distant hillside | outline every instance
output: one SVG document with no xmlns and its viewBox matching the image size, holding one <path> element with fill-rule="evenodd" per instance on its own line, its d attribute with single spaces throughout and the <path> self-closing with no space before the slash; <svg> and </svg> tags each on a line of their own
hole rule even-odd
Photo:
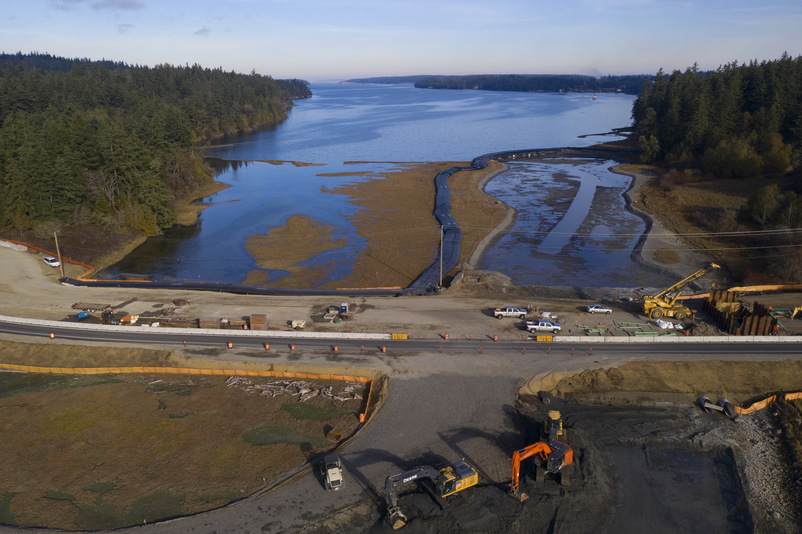
<svg viewBox="0 0 802 534">
<path fill-rule="evenodd" d="M 382 77 L 360 78 L 345 80 L 341 83 L 362 83 L 385 84 L 399 84 L 408 83 L 413 84 L 419 81 L 433 77 L 430 75 L 415 75 L 411 76 L 392 76 Z"/>
<path fill-rule="evenodd" d="M 654 79 L 654 75 L 641 75 L 609 76 L 597 77 L 582 75 L 557 75 L 535 74 L 530 75 L 510 74 L 505 75 L 434 76 L 417 81 L 414 85 L 419 88 L 448 89 L 465 89 L 503 91 L 528 92 L 615 92 L 631 94 L 640 94 L 645 83 L 649 82 Z"/>
<path fill-rule="evenodd" d="M 346 80 L 342 83 L 360 83 L 391 84 L 412 83 L 418 88 L 439 89 L 463 89 L 524 92 L 617 92 L 636 95 L 641 93 L 644 84 L 654 80 L 655 75 L 631 75 L 594 77 L 585 75 L 514 74 L 505 75 L 425 75 L 361 78 Z"/>
</svg>

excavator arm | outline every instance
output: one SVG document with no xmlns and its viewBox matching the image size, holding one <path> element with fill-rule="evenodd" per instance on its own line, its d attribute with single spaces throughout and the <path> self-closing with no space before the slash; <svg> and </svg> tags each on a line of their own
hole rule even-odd
<svg viewBox="0 0 802 534">
<path fill-rule="evenodd" d="M 385 482 L 385 495 L 388 511 L 387 521 L 394 530 L 402 528 L 406 523 L 408 519 L 398 506 L 398 494 L 397 489 L 411 482 L 421 479 L 427 478 L 433 481 L 440 475 L 439 471 L 430 466 L 418 466 L 408 471 L 388 476 Z"/>
</svg>

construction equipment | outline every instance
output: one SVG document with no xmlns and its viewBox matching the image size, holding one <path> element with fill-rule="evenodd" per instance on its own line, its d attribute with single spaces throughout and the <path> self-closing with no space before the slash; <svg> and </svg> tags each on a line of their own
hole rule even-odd
<svg viewBox="0 0 802 534">
<path fill-rule="evenodd" d="M 548 412 L 548 416 L 544 423 L 544 433 L 547 442 L 555 441 L 564 436 L 565 431 L 563 425 L 562 417 L 560 412 L 556 410 L 552 410 Z"/>
<path fill-rule="evenodd" d="M 386 499 L 388 511 L 386 519 L 393 530 L 397 530 L 405 526 L 408 520 L 407 516 L 403 513 L 398 505 L 398 498 L 397 491 L 399 487 L 417 480 L 429 480 L 434 484 L 434 488 L 424 485 L 424 489 L 431 493 L 433 491 L 433 497 L 443 498 L 478 484 L 478 472 L 462 459 L 449 466 L 438 470 L 429 466 L 419 466 L 407 471 L 393 475 L 387 477 L 385 484 Z"/>
<path fill-rule="evenodd" d="M 712 270 L 720 268 L 719 264 L 711 263 L 706 266 L 698 270 L 687 277 L 655 295 L 644 295 L 642 299 L 643 313 L 654 320 L 664 317 L 672 317 L 678 320 L 684 320 L 692 315 L 692 311 L 686 306 L 682 304 L 675 304 L 675 302 L 680 295 L 683 288 Z"/>
<path fill-rule="evenodd" d="M 527 500 L 529 496 L 520 489 L 520 469 L 522 461 L 538 454 L 543 463 L 539 468 L 550 474 L 561 474 L 560 482 L 563 484 L 568 483 L 564 473 L 560 473 L 563 469 L 573 463 L 573 449 L 565 443 L 554 440 L 548 443 L 544 442 L 539 442 L 514 452 L 512 456 L 512 479 L 509 488 L 509 494 L 521 502 Z"/>
</svg>

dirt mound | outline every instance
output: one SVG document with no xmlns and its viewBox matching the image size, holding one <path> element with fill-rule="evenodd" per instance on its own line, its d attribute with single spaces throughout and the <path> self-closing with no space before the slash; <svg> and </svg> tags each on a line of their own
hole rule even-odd
<svg viewBox="0 0 802 534">
<path fill-rule="evenodd" d="M 577 374 L 551 373 L 531 379 L 520 392 L 524 395 L 536 395 L 540 392 L 567 399 L 588 399 L 592 398 L 658 400 L 687 398 L 691 402 L 700 394 L 706 394 L 712 398 L 726 397 L 733 403 L 749 402 L 757 397 L 780 391 L 796 391 L 802 389 L 802 362 L 789 360 L 773 362 L 739 362 L 717 361 L 669 362 L 644 362 L 628 363 L 619 367 L 589 370 Z"/>
</svg>

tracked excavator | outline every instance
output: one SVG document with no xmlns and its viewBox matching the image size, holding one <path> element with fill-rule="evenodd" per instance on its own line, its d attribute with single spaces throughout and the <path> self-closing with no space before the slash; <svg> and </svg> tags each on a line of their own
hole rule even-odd
<svg viewBox="0 0 802 534">
<path fill-rule="evenodd" d="M 554 440 L 549 442 L 538 442 L 514 452 L 512 456 L 512 479 L 509 488 L 509 494 L 521 502 L 528 500 L 528 495 L 521 490 L 520 483 L 520 476 L 521 462 L 537 454 L 543 462 L 540 468 L 551 474 L 561 474 L 561 483 L 565 484 L 567 480 L 564 473 L 560 473 L 563 469 L 573 463 L 573 449 L 567 444 Z"/>
<path fill-rule="evenodd" d="M 385 495 L 388 511 L 386 519 L 393 530 L 398 530 L 404 527 L 408 521 L 407 516 L 403 513 L 398 505 L 398 489 L 406 484 L 419 480 L 429 480 L 434 484 L 434 488 L 423 486 L 428 492 L 434 492 L 433 496 L 443 498 L 478 484 L 478 472 L 463 459 L 439 470 L 429 466 L 419 466 L 407 471 L 393 475 L 387 477 L 385 484 Z"/>
<path fill-rule="evenodd" d="M 654 295 L 644 295 L 642 298 L 643 313 L 653 320 L 659 319 L 663 317 L 672 317 L 678 320 L 684 320 L 692 315 L 692 311 L 686 306 L 682 304 L 676 304 L 675 302 L 680 295 L 683 288 L 713 270 L 721 267 L 715 263 L 711 263 L 706 266 L 698 270 L 682 280 Z"/>
</svg>

